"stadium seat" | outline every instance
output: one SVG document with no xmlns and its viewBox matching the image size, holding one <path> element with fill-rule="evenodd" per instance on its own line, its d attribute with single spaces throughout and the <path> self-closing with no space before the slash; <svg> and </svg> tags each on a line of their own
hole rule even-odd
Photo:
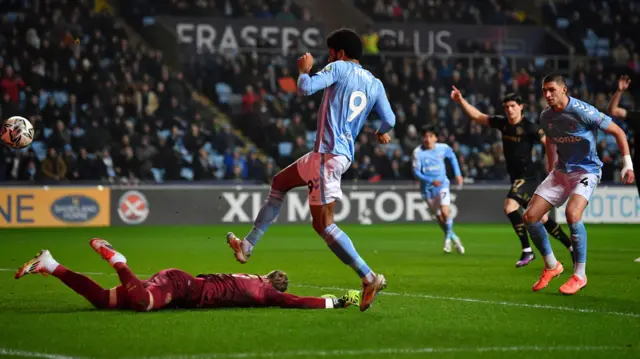
<svg viewBox="0 0 640 359">
<path fill-rule="evenodd" d="M 161 130 L 157 131 L 158 138 L 164 139 L 166 140 L 169 136 L 170 135 L 170 131 L 168 130 Z"/>
<path fill-rule="evenodd" d="M 212 146 L 211 142 L 207 142 L 203 145 L 203 149 L 210 155 L 216 152 L 215 151 Z"/>
<path fill-rule="evenodd" d="M 192 169 L 187 167 L 183 167 L 181 170 L 181 177 L 191 181 L 194 177 L 194 173 Z"/>
<path fill-rule="evenodd" d="M 471 148 L 467 145 L 465 144 L 461 144 L 460 147 L 460 153 L 465 157 L 466 157 L 470 156 L 471 152 Z"/>
<path fill-rule="evenodd" d="M 189 153 L 184 153 L 182 156 L 183 161 L 184 161 L 189 164 L 192 164 L 193 162 L 193 158 L 194 156 Z"/>
<path fill-rule="evenodd" d="M 220 103 L 225 104 L 229 103 L 230 97 L 233 93 L 232 89 L 229 85 L 225 83 L 220 82 L 215 85 L 216 94 L 218 95 L 218 99 Z"/>
<path fill-rule="evenodd" d="M 390 143 L 386 145 L 383 145 L 388 156 L 391 156 L 396 149 L 398 149 L 402 150 L 401 146 L 399 144 L 395 143 Z"/>
<path fill-rule="evenodd" d="M 163 169 L 153 168 L 151 169 L 155 182 L 160 184 L 164 182 L 164 178 L 165 170 Z"/>
<path fill-rule="evenodd" d="M 282 142 L 278 144 L 278 151 L 279 155 L 284 157 L 288 157 L 291 155 L 293 148 L 293 143 L 289 142 Z"/>
</svg>

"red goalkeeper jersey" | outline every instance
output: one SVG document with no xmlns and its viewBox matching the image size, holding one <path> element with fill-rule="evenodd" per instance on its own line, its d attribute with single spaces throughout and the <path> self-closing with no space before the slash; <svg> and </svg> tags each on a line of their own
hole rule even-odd
<svg viewBox="0 0 640 359">
<path fill-rule="evenodd" d="M 267 280 L 255 275 L 243 274 L 209 274 L 205 275 L 201 274 L 196 277 L 204 279 L 204 284 L 200 301 L 199 307 L 204 308 L 235 307 L 266 307 L 273 306 L 285 308 L 316 309 L 322 309 L 326 308 L 326 300 L 322 298 L 308 297 L 301 297 L 281 292 L 275 289 Z"/>
</svg>

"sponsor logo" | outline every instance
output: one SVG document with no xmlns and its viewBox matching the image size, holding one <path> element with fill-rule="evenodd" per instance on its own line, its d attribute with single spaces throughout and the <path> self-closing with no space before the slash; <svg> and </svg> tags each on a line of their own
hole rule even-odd
<svg viewBox="0 0 640 359">
<path fill-rule="evenodd" d="M 324 42 L 320 28 L 303 22 L 292 22 L 284 23 L 268 21 L 233 21 L 221 19 L 211 19 L 207 22 L 201 23 L 194 19 L 176 21 L 175 27 L 178 43 L 183 44 L 194 44 L 198 49 L 213 52 L 237 51 L 242 48 L 252 48 L 258 46 L 260 41 L 264 41 L 274 48 L 280 48 L 284 53 L 298 43 L 310 48 L 316 48 Z"/>
<path fill-rule="evenodd" d="M 316 49 L 324 47 L 323 25 L 315 22 L 264 20 L 246 20 L 217 18 L 169 17 L 170 26 L 174 30 L 179 44 L 191 44 L 201 52 L 216 52 L 237 51 L 243 48 L 257 48 L 261 42 L 266 42 L 272 49 L 279 49 L 284 52 L 295 51 L 301 45 L 307 48 Z M 411 51 L 418 55 L 428 56 L 435 54 L 450 55 L 470 50 L 460 47 L 468 40 L 480 43 L 490 43 L 504 54 L 538 54 L 544 43 L 544 30 L 536 26 L 508 26 L 446 25 L 380 23 L 373 27 L 381 38 L 390 38 L 399 43 L 412 45 Z M 590 111 L 585 106 L 584 111 Z"/>
<path fill-rule="evenodd" d="M 368 225 L 374 223 L 404 221 L 412 222 L 417 221 L 421 222 L 434 220 L 420 192 L 416 191 L 399 192 L 395 191 L 373 191 L 352 191 L 344 194 L 335 209 L 335 221 L 338 222 L 350 219 L 356 219 L 359 224 Z M 260 192 L 223 192 L 221 198 L 228 203 L 229 208 L 220 219 L 224 223 L 250 223 L 257 215 L 263 203 L 264 194 Z M 309 222 L 311 218 L 308 197 L 305 192 L 289 192 L 282 211 L 280 221 L 287 223 Z M 456 195 L 451 192 L 451 203 L 450 208 L 453 219 L 457 216 L 458 210 L 455 204 Z"/>
<path fill-rule="evenodd" d="M 127 224 L 134 225 L 142 223 L 147 219 L 150 210 L 149 203 L 144 195 L 138 191 L 129 191 L 124 193 L 119 200 L 117 212 L 122 221 Z"/>
<path fill-rule="evenodd" d="M 64 222 L 77 223 L 87 222 L 95 218 L 100 213 L 100 207 L 96 200 L 87 196 L 77 195 L 68 195 L 70 196 L 65 196 L 58 199 L 53 202 L 50 209 L 53 216 L 59 220 Z"/>
<path fill-rule="evenodd" d="M 583 138 L 576 136 L 561 136 L 557 137 L 553 137 L 553 141 L 557 143 L 577 143 L 583 141 Z"/>
</svg>

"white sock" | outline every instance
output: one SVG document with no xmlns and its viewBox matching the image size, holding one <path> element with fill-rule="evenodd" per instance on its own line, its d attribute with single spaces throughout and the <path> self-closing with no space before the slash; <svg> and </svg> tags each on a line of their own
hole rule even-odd
<svg viewBox="0 0 640 359">
<path fill-rule="evenodd" d="M 329 298 L 325 298 L 325 308 L 328 309 L 333 309 L 334 307 L 333 303 L 333 299 Z"/>
<path fill-rule="evenodd" d="M 122 254 L 118 253 L 117 253 L 109 260 L 109 264 L 112 266 L 113 266 L 117 263 L 126 263 L 126 259 Z"/>
<path fill-rule="evenodd" d="M 553 253 L 550 254 L 546 256 L 543 256 L 544 264 L 545 262 L 545 267 L 548 269 L 555 269 L 557 265 L 558 262 Z"/>
<path fill-rule="evenodd" d="M 375 279 L 375 274 L 374 272 L 370 272 L 362 278 L 364 283 L 369 284 L 373 283 Z"/>
<path fill-rule="evenodd" d="M 42 264 L 44 268 L 47 273 L 52 274 L 59 265 L 59 264 L 52 256 L 51 258 L 43 262 Z"/>
<path fill-rule="evenodd" d="M 532 248 L 530 247 L 526 247 L 528 248 L 525 248 L 521 251 L 523 252 L 528 253 L 532 252 Z"/>
<path fill-rule="evenodd" d="M 250 242 L 245 239 L 241 241 L 242 245 L 242 251 L 245 253 L 249 253 L 252 251 L 253 247 L 253 246 Z"/>
<path fill-rule="evenodd" d="M 581 263 L 577 262 L 575 263 L 574 274 L 582 279 L 585 279 L 586 277 L 586 263 Z"/>
</svg>

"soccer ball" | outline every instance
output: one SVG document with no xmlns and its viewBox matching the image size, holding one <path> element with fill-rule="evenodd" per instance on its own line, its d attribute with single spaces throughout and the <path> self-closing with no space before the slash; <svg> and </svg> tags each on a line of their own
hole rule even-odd
<svg viewBox="0 0 640 359">
<path fill-rule="evenodd" d="M 25 118 L 18 116 L 14 116 L 4 121 L 4 122 L 0 128 L 0 137 L 7 146 L 16 149 L 21 149 L 27 147 L 32 143 L 34 136 L 34 129 L 31 123 Z"/>
</svg>

